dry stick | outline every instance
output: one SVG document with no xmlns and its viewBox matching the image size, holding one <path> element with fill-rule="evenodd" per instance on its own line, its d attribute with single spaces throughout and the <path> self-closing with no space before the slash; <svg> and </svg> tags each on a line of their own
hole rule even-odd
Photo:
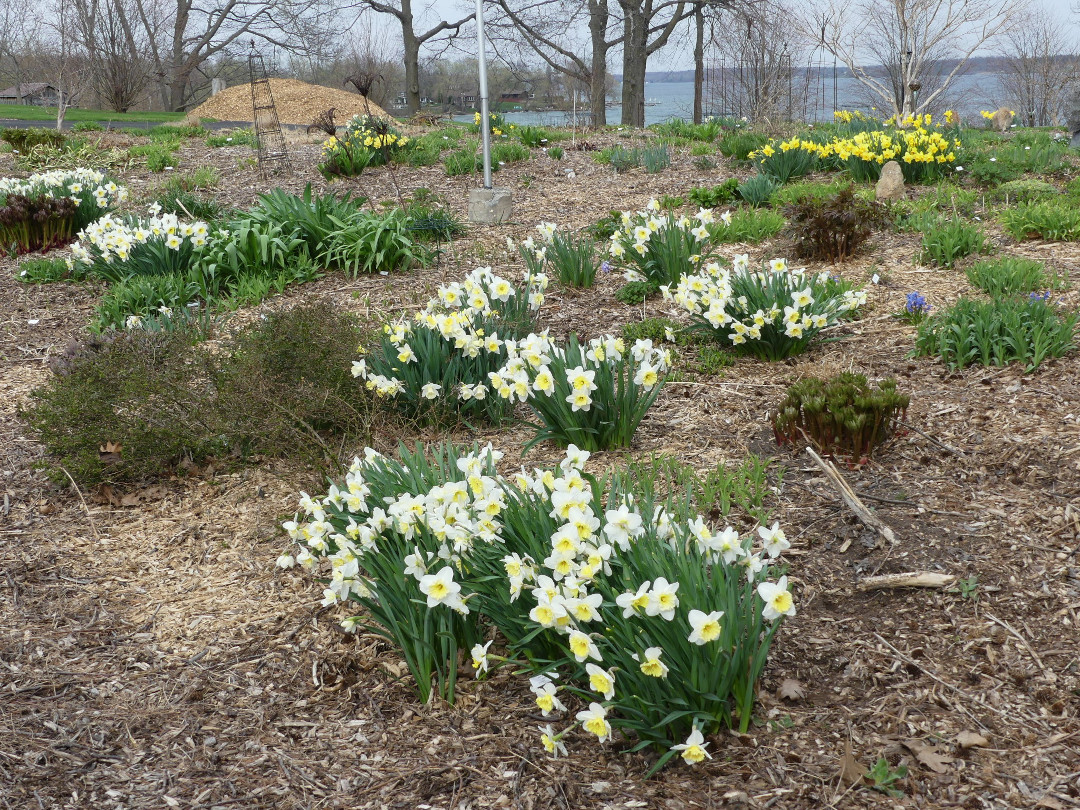
<svg viewBox="0 0 1080 810">
<path fill-rule="evenodd" d="M 806 452 L 826 475 L 836 488 L 844 501 L 855 514 L 863 524 L 876 531 L 891 544 L 896 544 L 897 540 L 891 529 L 879 518 L 869 511 L 846 481 L 840 474 L 832 463 L 824 460 L 811 448 L 807 447 Z"/>
<path fill-rule="evenodd" d="M 908 572 L 866 577 L 857 584 L 857 589 L 864 592 L 870 590 L 914 587 L 929 588 L 943 588 L 953 583 L 957 577 L 952 575 L 929 572 Z"/>
<path fill-rule="evenodd" d="M 1026 639 L 1007 623 L 991 614 L 985 613 L 984 615 L 1010 633 L 1023 645 L 1040 668 L 1044 673 L 1048 673 L 1048 669 Z"/>
<path fill-rule="evenodd" d="M 965 455 L 962 451 L 945 444 L 922 430 L 905 422 L 898 420 L 898 424 L 907 429 L 914 431 L 939 447 L 956 456 L 964 457 Z"/>
<path fill-rule="evenodd" d="M 71 482 L 76 491 L 86 513 L 88 518 L 93 535 L 98 542 L 102 542 L 98 533 L 91 513 L 80 489 L 69 472 L 64 467 L 60 467 Z"/>
</svg>

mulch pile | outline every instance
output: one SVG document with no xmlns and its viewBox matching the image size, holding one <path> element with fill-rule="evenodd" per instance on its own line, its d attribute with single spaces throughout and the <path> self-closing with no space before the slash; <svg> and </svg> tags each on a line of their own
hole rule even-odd
<svg viewBox="0 0 1080 810">
<path fill-rule="evenodd" d="M 285 124 L 308 125 L 320 114 L 331 108 L 335 110 L 334 118 L 339 124 L 343 124 L 354 115 L 368 115 L 389 118 L 389 114 L 377 104 L 356 93 L 345 90 L 314 85 L 291 79 L 269 79 L 280 122 Z M 214 96 L 192 111 L 191 115 L 196 118 L 211 118 L 227 121 L 251 121 L 253 116 L 252 99 L 250 84 L 240 84 L 229 88 Z"/>
</svg>

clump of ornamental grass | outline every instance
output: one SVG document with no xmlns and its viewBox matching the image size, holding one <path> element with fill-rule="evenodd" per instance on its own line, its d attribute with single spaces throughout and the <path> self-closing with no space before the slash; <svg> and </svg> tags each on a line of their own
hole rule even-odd
<svg viewBox="0 0 1080 810">
<path fill-rule="evenodd" d="M 1047 272 L 1043 263 L 1036 260 L 1019 257 L 1003 257 L 998 259 L 981 261 L 967 269 L 967 278 L 972 285 L 995 297 L 1022 294 L 1059 288 L 1063 281 L 1055 274 Z"/>
<path fill-rule="evenodd" d="M 558 466 L 501 477 L 494 468 L 503 455 L 489 446 L 466 452 L 443 445 L 425 453 L 402 447 L 393 459 L 369 449 L 322 499 L 302 494 L 298 516 L 283 525 L 294 544 L 278 561 L 283 569 L 299 564 L 324 582 L 323 605 L 361 606 L 359 615 L 346 614 L 342 626 L 348 633 L 363 628 L 392 642 L 403 656 L 422 702 L 436 694 L 453 702 L 461 651 L 469 650 L 478 678 L 504 663 L 525 668 L 541 715 L 569 712 L 563 699 L 571 694 L 588 706 L 555 729 L 551 723 L 541 728 L 540 744 L 552 755 L 565 754 L 569 745 L 605 744 L 619 734 L 633 738 L 636 750 L 652 747 L 661 751 L 652 773 L 678 755 L 692 765 L 709 757 L 704 736 L 725 727 L 749 728 L 755 691 L 777 628 L 796 611 L 780 554 L 791 546 L 778 522 L 743 535 L 730 527 L 715 530 L 676 496 L 662 500 L 641 489 L 635 476 L 622 472 L 601 480 L 583 470 L 589 454 L 571 446 Z M 483 644 L 490 624 L 502 638 Z"/>
<path fill-rule="evenodd" d="M 957 370 L 976 363 L 988 366 L 1003 366 L 1013 362 L 1023 363 L 1026 372 L 1033 371 L 1049 358 L 1062 356 L 1076 347 L 1075 335 L 1078 313 L 1061 308 L 1049 300 L 1047 295 L 1033 293 L 1029 298 L 1000 297 L 987 302 L 961 298 L 952 306 L 920 324 L 915 346 L 915 354 L 937 356 L 949 367 Z"/>
<path fill-rule="evenodd" d="M 505 399 L 491 394 L 489 375 L 504 365 L 514 344 L 514 338 L 531 330 L 543 300 L 548 278 L 541 273 L 526 275 L 524 286 L 517 287 L 487 268 L 478 268 L 462 281 L 440 286 L 435 299 L 411 317 L 386 324 L 372 345 L 362 349 L 363 357 L 353 363 L 353 374 L 362 379 L 367 389 L 387 400 L 406 415 L 441 419 L 448 416 L 497 422 L 510 410 Z"/>
<path fill-rule="evenodd" d="M 659 202 L 654 199 L 649 202 L 646 210 L 635 213 L 623 212 L 621 219 L 621 227 L 611 235 L 609 250 L 611 257 L 627 268 L 624 274 L 627 282 L 644 281 L 659 285 L 675 283 L 688 267 L 698 263 L 711 252 L 713 237 L 708 226 L 714 222 L 712 210 L 702 209 L 693 217 L 671 213 L 662 214 Z"/>
<path fill-rule="evenodd" d="M 691 321 L 688 331 L 701 333 L 723 346 L 770 361 L 776 361 L 803 352 L 820 331 L 836 324 L 839 320 L 865 303 L 866 293 L 827 273 L 811 274 L 802 269 L 790 270 L 784 259 L 773 259 L 765 270 L 750 269 L 747 254 L 739 254 L 733 261 L 731 271 L 714 262 L 709 263 L 699 272 L 683 276 L 676 287 L 662 290 L 666 297 L 690 313 Z"/>
<path fill-rule="evenodd" d="M 828 380 L 808 377 L 791 386 L 772 417 L 773 429 L 778 445 L 798 447 L 809 441 L 820 453 L 840 459 L 854 466 L 866 463 L 873 451 L 892 435 L 910 403 L 910 396 L 897 393 L 895 379 L 888 378 L 871 387 L 864 375 L 851 372 L 843 372 Z"/>
</svg>

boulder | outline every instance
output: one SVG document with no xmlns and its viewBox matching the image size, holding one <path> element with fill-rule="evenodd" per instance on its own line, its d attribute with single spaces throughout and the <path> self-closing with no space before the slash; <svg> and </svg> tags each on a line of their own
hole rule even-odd
<svg viewBox="0 0 1080 810">
<path fill-rule="evenodd" d="M 905 186 L 901 165 L 893 159 L 884 164 L 875 191 L 875 199 L 879 201 L 896 201 L 903 198 Z"/>
<path fill-rule="evenodd" d="M 1005 107 L 1001 107 L 995 112 L 991 120 L 994 128 L 1003 133 L 1007 131 L 1011 127 L 1013 119 L 1013 114 L 1011 110 Z"/>
<path fill-rule="evenodd" d="M 1075 147 L 1080 147 L 1080 87 L 1076 87 L 1071 92 L 1068 99 L 1067 112 L 1066 118 L 1071 140 L 1070 146 Z"/>
</svg>

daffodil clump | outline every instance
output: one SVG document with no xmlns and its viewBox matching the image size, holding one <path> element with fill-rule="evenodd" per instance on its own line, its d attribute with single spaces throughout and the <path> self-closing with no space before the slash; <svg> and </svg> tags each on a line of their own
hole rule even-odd
<svg viewBox="0 0 1080 810">
<path fill-rule="evenodd" d="M 659 394 L 671 365 L 670 353 L 653 347 L 651 340 L 638 340 L 628 351 L 622 339 L 609 336 L 594 339 L 583 346 L 573 334 L 565 347 L 557 344 L 545 334 L 532 334 L 515 343 L 507 342 L 508 359 L 505 365 L 488 375 L 492 391 L 507 402 L 524 401 L 539 421 L 533 443 L 550 439 L 561 446 L 576 445 L 590 451 L 629 446 L 640 422 Z"/>
<path fill-rule="evenodd" d="M 637 738 L 637 749 L 655 745 L 663 750 L 657 769 L 677 755 L 692 764 L 708 758 L 704 736 L 726 726 L 749 727 L 756 685 L 777 628 L 796 611 L 780 555 L 791 545 L 777 522 L 743 535 L 731 527 L 715 530 L 675 497 L 660 503 L 634 493 L 640 484 L 625 472 L 603 482 L 583 470 L 590 454 L 572 445 L 556 468 L 521 472 L 507 479 L 494 472 L 501 455 L 489 446 L 464 453 L 442 445 L 428 459 L 421 450 L 400 450 L 396 460 L 369 450 L 352 464 L 345 481 L 319 500 L 302 493 L 298 516 L 283 526 L 295 544 L 277 563 L 285 569 L 300 564 L 324 579 L 323 604 L 360 603 L 366 613 L 343 619 L 346 632 L 362 626 L 398 644 L 424 701 L 434 689 L 452 701 L 459 651 L 468 649 L 478 675 L 500 661 L 515 660 L 532 670 L 530 686 L 541 714 L 571 721 L 556 732 L 551 723 L 541 728 L 540 744 L 554 756 L 566 752 L 566 739 L 605 743 L 621 731 Z M 489 648 L 501 644 L 484 625 L 499 631 L 508 653 L 497 657 Z"/>
<path fill-rule="evenodd" d="M 592 287 L 599 266 L 595 242 L 587 233 L 559 232 L 556 223 L 544 222 L 536 226 L 540 236 L 539 242 L 531 236 L 516 245 L 511 238 L 507 239 L 508 248 L 513 251 L 515 247 L 531 272 L 541 272 L 547 262 L 553 267 L 555 276 L 563 285 L 583 288 Z"/>
<path fill-rule="evenodd" d="M 773 139 L 759 149 L 749 153 L 749 157 L 757 166 L 760 173 L 773 178 L 782 184 L 786 183 L 791 179 L 804 176 L 817 169 L 820 159 L 828 155 L 827 148 L 811 140 L 796 137 L 785 140 Z"/>
<path fill-rule="evenodd" d="M 410 317 L 385 325 L 378 343 L 366 351 L 361 347 L 363 358 L 353 363 L 353 374 L 365 380 L 366 386 L 377 394 L 390 399 L 411 414 L 448 412 L 464 416 L 479 416 L 495 422 L 510 409 L 506 399 L 491 394 L 489 374 L 503 366 L 513 349 L 515 336 L 531 331 L 549 281 L 543 273 L 527 274 L 522 285 L 516 286 L 487 267 L 476 269 L 462 281 L 441 286 L 427 306 Z"/>
<path fill-rule="evenodd" d="M 953 172 L 960 141 L 956 138 L 950 138 L 932 126 L 929 114 L 922 116 L 907 129 L 891 131 L 877 130 L 858 133 L 851 138 L 835 140 L 826 145 L 827 153 L 848 170 L 857 182 L 876 181 L 880 176 L 882 164 L 895 159 L 900 165 L 906 182 L 933 182 Z"/>
<path fill-rule="evenodd" d="M 410 139 L 394 130 L 385 119 L 357 115 L 350 119 L 341 138 L 332 136 L 323 142 L 319 170 L 328 180 L 335 176 L 355 176 L 361 174 L 365 168 L 387 164 L 393 153 L 406 147 Z"/>
<path fill-rule="evenodd" d="M 149 218 L 133 217 L 116 217 L 109 213 L 87 226 L 79 235 L 79 241 L 72 246 L 73 262 L 83 267 L 85 271 L 115 283 L 139 275 L 181 274 L 188 270 L 211 239 L 209 225 L 202 221 L 183 221 L 174 214 L 162 212 L 156 203 L 150 207 Z"/>
<path fill-rule="evenodd" d="M 730 223 L 731 213 L 725 213 L 717 224 L 711 209 L 701 209 L 693 217 L 671 213 L 662 214 L 659 201 L 650 200 L 645 211 L 622 213 L 621 227 L 613 232 L 610 238 L 609 254 L 627 268 L 624 274 L 628 281 L 644 281 L 659 285 L 675 283 L 688 267 L 696 266 L 709 255 L 713 247 L 710 226 L 718 227 Z"/>
<path fill-rule="evenodd" d="M 14 245 L 17 252 L 24 253 L 68 244 L 75 239 L 77 232 L 126 199 L 127 190 L 108 179 L 103 172 L 84 168 L 59 170 L 33 174 L 26 178 L 0 178 L 0 243 L 6 247 Z"/>
<path fill-rule="evenodd" d="M 692 322 L 691 329 L 709 334 L 721 345 L 771 361 L 779 360 L 802 352 L 820 331 L 837 323 L 840 318 L 865 304 L 867 294 L 826 273 L 812 274 L 803 269 L 788 269 L 785 259 L 772 259 L 766 269 L 751 269 L 746 253 L 735 256 L 730 270 L 715 262 L 709 263 L 699 272 L 684 276 L 674 288 L 661 288 L 665 297 L 690 313 Z"/>
<path fill-rule="evenodd" d="M 516 129 L 516 125 L 512 124 L 507 124 L 503 116 L 496 113 L 489 113 L 489 130 L 492 136 L 506 138 Z M 482 118 L 479 111 L 474 112 L 473 123 L 469 128 L 471 132 L 475 133 L 479 132 Z"/>
</svg>

